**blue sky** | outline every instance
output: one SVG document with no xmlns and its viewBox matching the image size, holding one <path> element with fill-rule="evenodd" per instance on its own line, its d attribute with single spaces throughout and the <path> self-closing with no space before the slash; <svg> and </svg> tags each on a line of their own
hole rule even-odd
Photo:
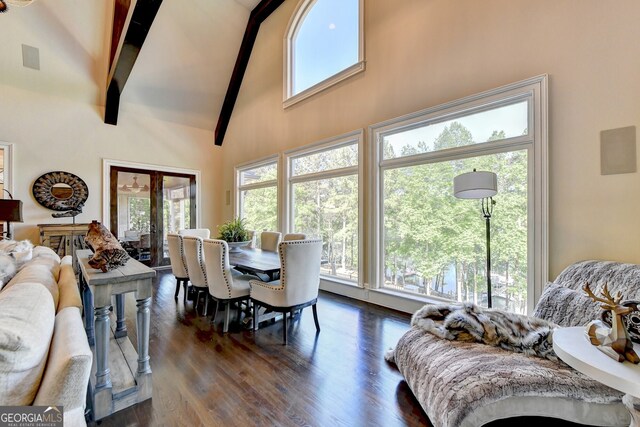
<svg viewBox="0 0 640 427">
<path fill-rule="evenodd" d="M 294 79 L 293 94 L 298 93 L 358 62 L 358 39 L 359 35 L 358 24 L 358 16 L 359 0 L 317 0 L 305 18 L 294 41 Z"/>
</svg>

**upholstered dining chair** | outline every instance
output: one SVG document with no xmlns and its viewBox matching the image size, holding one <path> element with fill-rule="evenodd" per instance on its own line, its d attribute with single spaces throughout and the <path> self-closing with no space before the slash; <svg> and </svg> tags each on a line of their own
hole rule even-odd
<svg viewBox="0 0 640 427">
<path fill-rule="evenodd" d="M 184 290 L 184 302 L 187 298 L 187 294 L 189 278 L 185 260 L 183 241 L 183 236 L 175 233 L 169 233 L 167 237 L 171 269 L 176 279 L 175 299 L 177 299 L 179 294 L 181 284 L 183 284 Z"/>
<path fill-rule="evenodd" d="M 203 238 L 196 236 L 184 236 L 183 240 L 185 260 L 190 282 L 197 293 L 194 302 L 194 307 L 197 313 L 197 307 L 201 294 L 205 295 L 204 315 L 207 316 L 208 306 L 208 296 L 209 292 L 206 273 L 204 265 Z"/>
<path fill-rule="evenodd" d="M 203 239 L 209 239 L 210 237 L 210 229 L 201 228 L 199 229 L 182 229 L 178 231 L 178 235 L 179 234 L 183 236 L 195 236 L 200 237 Z"/>
<path fill-rule="evenodd" d="M 278 252 L 278 245 L 281 241 L 282 234 L 279 232 L 263 231 L 261 234 L 261 249 L 267 251 L 274 252 Z"/>
<path fill-rule="evenodd" d="M 287 345 L 287 314 L 304 308 L 308 306 L 312 306 L 315 325 L 318 332 L 320 331 L 316 305 L 319 287 L 322 246 L 322 240 L 305 240 L 287 241 L 279 243 L 279 254 L 281 262 L 281 271 L 279 280 L 267 283 L 256 280 L 250 280 L 250 294 L 253 305 L 253 329 L 256 330 L 257 324 L 257 316 L 259 307 L 264 307 L 270 310 L 283 313 L 283 334 L 284 344 Z"/>
<path fill-rule="evenodd" d="M 229 262 L 229 251 L 227 242 L 222 240 L 210 239 L 203 240 L 204 250 L 204 262 L 209 293 L 211 297 L 216 303 L 215 309 L 212 316 L 212 323 L 215 322 L 216 315 L 220 304 L 221 303 L 226 305 L 223 333 L 227 333 L 229 324 L 231 307 L 232 303 L 246 301 L 249 306 L 249 295 L 250 291 L 249 280 L 255 278 L 255 276 L 245 275 L 231 269 Z M 238 319 L 240 316 L 241 310 L 239 304 L 238 309 Z"/>
<path fill-rule="evenodd" d="M 290 234 L 285 234 L 282 241 L 304 240 L 307 238 L 306 234 L 302 233 L 288 233 Z"/>
</svg>

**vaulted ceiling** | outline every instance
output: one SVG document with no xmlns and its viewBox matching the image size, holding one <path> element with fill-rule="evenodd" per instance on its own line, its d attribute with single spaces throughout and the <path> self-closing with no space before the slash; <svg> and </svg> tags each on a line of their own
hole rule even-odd
<svg viewBox="0 0 640 427">
<path fill-rule="evenodd" d="M 172 122 L 214 131 L 251 10 L 258 4 L 258 0 L 164 0 L 121 96 L 120 120 L 126 120 L 128 115 L 150 115 Z M 60 0 L 37 0 L 32 5 L 22 8 L 15 7 L 0 16 L 0 27 L 4 36 L 0 48 L 0 85 L 8 85 L 104 107 L 114 1 Z M 22 66 L 22 44 L 39 48 L 40 71 Z"/>
</svg>

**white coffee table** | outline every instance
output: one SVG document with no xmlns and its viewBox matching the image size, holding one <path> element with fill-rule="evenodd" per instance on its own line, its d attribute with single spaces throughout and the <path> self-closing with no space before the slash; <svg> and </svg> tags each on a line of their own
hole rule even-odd
<svg viewBox="0 0 640 427">
<path fill-rule="evenodd" d="M 573 368 L 597 381 L 627 394 L 623 397 L 623 404 L 628 408 L 631 415 L 631 427 L 640 427 L 640 365 L 635 365 L 627 361 L 620 363 L 614 360 L 599 350 L 589 342 L 584 327 L 571 327 L 569 328 L 560 328 L 554 331 L 553 338 L 553 348 L 558 357 Z M 635 351 L 640 355 L 640 345 L 634 344 Z"/>
</svg>

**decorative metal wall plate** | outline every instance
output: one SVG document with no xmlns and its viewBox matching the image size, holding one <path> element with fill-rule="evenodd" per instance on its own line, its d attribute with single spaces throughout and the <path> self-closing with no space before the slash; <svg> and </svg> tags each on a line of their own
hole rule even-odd
<svg viewBox="0 0 640 427">
<path fill-rule="evenodd" d="M 88 197 L 89 193 L 87 185 L 82 179 L 75 175 L 64 171 L 56 171 L 44 174 L 35 180 L 32 189 L 33 196 L 39 204 L 46 208 L 57 211 L 76 211 L 80 213 Z"/>
</svg>

